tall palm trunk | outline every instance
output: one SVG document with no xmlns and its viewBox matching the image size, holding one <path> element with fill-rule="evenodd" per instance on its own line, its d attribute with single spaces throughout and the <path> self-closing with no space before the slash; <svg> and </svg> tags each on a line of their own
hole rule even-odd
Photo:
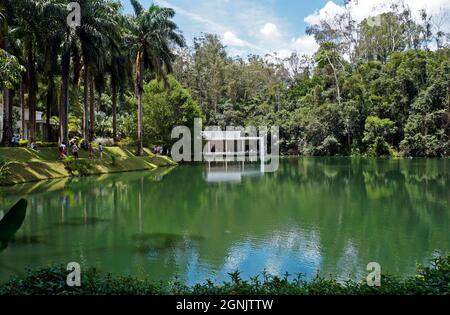
<svg viewBox="0 0 450 315">
<path fill-rule="evenodd" d="M 138 102 L 138 155 L 141 156 L 143 155 L 143 106 L 142 102 L 143 86 L 143 81 L 144 63 L 142 59 L 142 52 L 139 52 L 137 56 L 136 63 L 136 90 Z"/>
<path fill-rule="evenodd" d="M 46 127 L 47 133 L 46 138 L 48 142 L 52 141 L 52 128 L 50 123 L 50 119 L 52 115 L 52 110 L 54 102 L 55 92 L 54 76 L 53 73 L 49 73 L 48 78 L 49 82 L 48 83 L 48 87 L 46 101 Z"/>
<path fill-rule="evenodd" d="M 113 78 L 112 81 L 112 116 L 113 122 L 112 120 L 113 138 L 114 142 L 118 141 L 117 140 L 117 116 L 116 118 L 117 112 L 117 84 Z"/>
<path fill-rule="evenodd" d="M 35 65 L 33 44 L 30 39 L 27 45 L 27 55 L 28 75 L 27 80 L 28 78 L 28 99 L 29 121 L 29 125 L 30 139 L 35 140 L 36 128 L 36 86 L 37 88 L 36 80 Z"/>
<path fill-rule="evenodd" d="M 12 129 L 12 108 L 11 91 L 5 87 L 3 90 L 3 119 L 2 126 L 3 124 L 2 139 L 2 144 L 6 146 L 10 144 Z M 6 24 L 0 24 L 0 49 L 7 49 L 8 42 L 6 34 L 8 33 L 8 28 Z"/>
<path fill-rule="evenodd" d="M 61 91 L 60 114 L 59 112 L 60 120 L 60 141 L 63 142 L 68 143 L 68 104 L 69 106 L 68 97 L 69 71 L 70 67 L 70 53 L 67 49 L 64 53 L 62 57 L 62 74 Z"/>
<path fill-rule="evenodd" d="M 89 113 L 90 117 L 89 126 L 89 142 L 93 141 L 95 134 L 95 103 L 94 105 L 95 98 L 94 83 L 94 79 L 92 75 L 90 75 L 89 78 L 89 86 L 90 84 L 89 91 L 90 96 L 89 99 Z"/>
<path fill-rule="evenodd" d="M 5 146 L 9 146 L 11 141 L 12 135 L 12 95 L 11 90 L 7 89 L 4 89 L 3 94 L 3 125 L 2 144 Z"/>
<path fill-rule="evenodd" d="M 25 112 L 24 93 L 24 87 L 23 76 L 21 76 L 20 86 L 19 91 L 19 100 L 21 112 L 21 139 L 25 139 L 25 130 L 26 126 L 25 117 Z"/>
<path fill-rule="evenodd" d="M 88 121 L 89 109 L 89 96 L 90 98 L 89 89 L 89 71 L 87 65 L 85 65 L 84 74 L 84 101 L 83 122 L 83 138 L 87 141 L 88 141 L 89 133 Z"/>
</svg>

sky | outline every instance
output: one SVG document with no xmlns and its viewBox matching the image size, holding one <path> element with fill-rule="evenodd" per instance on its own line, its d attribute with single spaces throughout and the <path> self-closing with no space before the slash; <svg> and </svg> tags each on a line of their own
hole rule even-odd
<svg viewBox="0 0 450 315">
<path fill-rule="evenodd" d="M 193 38 L 198 37 L 203 33 L 213 33 L 219 35 L 229 54 L 233 56 L 239 55 L 244 57 L 250 54 L 264 55 L 270 53 L 275 53 L 282 58 L 287 57 L 293 52 L 312 55 L 318 47 L 313 37 L 309 36 L 305 33 L 306 27 L 316 23 L 321 19 L 329 19 L 343 10 L 344 0 L 197 0 L 139 0 L 146 9 L 153 2 L 161 6 L 173 8 L 176 12 L 175 21 L 186 39 L 188 45 L 192 44 Z M 448 32 L 450 28 L 450 0 L 352 0 L 349 5 L 352 15 L 358 22 L 366 18 L 389 10 L 389 3 L 405 2 L 415 13 L 424 8 L 433 15 L 440 16 L 448 15 L 444 22 L 444 27 Z M 122 0 L 125 13 L 133 13 L 132 7 L 129 0 Z"/>
</svg>

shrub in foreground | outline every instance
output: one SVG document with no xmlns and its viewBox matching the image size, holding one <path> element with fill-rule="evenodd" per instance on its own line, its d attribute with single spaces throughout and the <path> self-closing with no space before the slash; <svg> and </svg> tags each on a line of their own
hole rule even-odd
<svg viewBox="0 0 450 315">
<path fill-rule="evenodd" d="M 89 175 L 89 170 L 90 166 L 88 161 L 84 160 L 77 160 L 72 156 L 68 156 L 63 159 L 63 163 L 65 168 L 69 173 L 72 176 L 85 176 Z"/>
<path fill-rule="evenodd" d="M 0 295 L 103 295 L 107 294 L 148 295 L 171 294 L 191 295 L 333 295 L 448 295 L 450 291 L 450 254 L 445 257 L 440 257 L 433 260 L 428 267 L 419 266 L 416 275 L 403 280 L 390 276 L 382 276 L 381 287 L 369 287 L 365 281 L 358 282 L 350 281 L 341 284 L 334 279 L 328 279 L 318 276 L 307 282 L 301 275 L 293 280 L 289 280 L 288 274 L 283 277 L 272 276 L 265 273 L 247 280 L 242 280 L 238 272 L 230 274 L 230 280 L 221 284 L 216 284 L 210 281 L 192 286 L 188 286 L 179 281 L 168 283 L 153 283 L 146 279 L 142 280 L 130 277 L 114 277 L 110 274 L 103 275 L 95 269 L 90 269 L 82 273 L 82 286 L 71 288 L 66 285 L 67 272 L 63 266 L 50 267 L 37 270 L 29 270 L 22 276 L 18 276 L 0 286 Z"/>
</svg>

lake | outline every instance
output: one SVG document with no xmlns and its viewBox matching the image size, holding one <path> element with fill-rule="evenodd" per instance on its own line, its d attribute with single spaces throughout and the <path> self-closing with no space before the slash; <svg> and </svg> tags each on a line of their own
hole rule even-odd
<svg viewBox="0 0 450 315">
<path fill-rule="evenodd" d="M 353 158 L 283 158 L 278 172 L 261 174 L 257 165 L 202 165 L 182 166 L 150 172 L 124 173 L 105 176 L 55 180 L 0 188 L 0 216 L 21 197 L 25 197 L 29 203 L 25 220 L 12 239 L 2 245 L 0 255 L 0 282 L 23 272 L 25 268 L 79 262 L 82 268 L 93 267 L 119 275 L 145 276 L 155 280 L 173 280 L 176 276 L 190 284 L 210 279 L 217 282 L 228 279 L 227 273 L 239 270 L 244 279 L 264 271 L 273 274 L 302 273 L 309 279 L 319 272 L 324 275 L 334 274 L 339 280 L 364 278 L 367 273 L 366 267 L 369 262 L 379 262 L 383 272 L 401 276 L 414 275 L 416 263 L 425 263 L 435 255 L 450 252 L 450 159 L 434 159 L 393 160 Z"/>
</svg>

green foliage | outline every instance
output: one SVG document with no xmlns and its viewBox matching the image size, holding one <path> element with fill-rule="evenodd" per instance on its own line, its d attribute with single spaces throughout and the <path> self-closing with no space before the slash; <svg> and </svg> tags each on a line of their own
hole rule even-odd
<svg viewBox="0 0 450 315">
<path fill-rule="evenodd" d="M 116 166 L 117 164 L 117 157 L 114 155 L 110 155 L 111 160 L 111 164 L 112 166 Z"/>
<path fill-rule="evenodd" d="M 71 176 L 85 176 L 89 175 L 89 173 L 90 165 L 88 161 L 82 159 L 78 160 L 77 160 L 72 156 L 68 156 L 63 159 L 64 166 Z"/>
<path fill-rule="evenodd" d="M 0 48 L 0 89 L 6 88 L 11 89 L 20 82 L 21 74 L 26 69 L 20 65 L 16 57 L 10 54 L 4 50 Z"/>
<path fill-rule="evenodd" d="M 5 159 L 4 159 L 0 157 L 0 184 L 5 180 L 7 176 L 11 174 L 11 171 L 10 166 L 15 163 L 17 162 Z"/>
<path fill-rule="evenodd" d="M 19 146 L 22 147 L 27 147 L 29 143 L 29 141 L 27 140 L 19 140 Z"/>
<path fill-rule="evenodd" d="M 374 156 L 387 156 L 391 155 L 392 149 L 388 142 L 396 131 L 395 123 L 386 118 L 385 119 L 381 119 L 375 116 L 370 116 L 366 118 L 365 128 L 363 141 L 368 147 L 368 154 Z"/>
<path fill-rule="evenodd" d="M 56 142 L 50 142 L 40 141 L 36 141 L 36 146 L 37 144 L 38 148 L 47 147 L 58 147 L 58 143 Z"/>
<path fill-rule="evenodd" d="M 376 23 L 367 19 L 358 25 L 350 16 L 342 15 L 333 20 L 323 20 L 307 30 L 320 45 L 313 59 L 301 58 L 294 54 L 283 60 L 271 55 L 273 62 L 252 55 L 246 61 L 228 56 L 224 46 L 217 36 L 209 34 L 196 39 L 193 51 L 183 51 L 174 68 L 176 78 L 191 90 L 194 98 L 200 105 L 206 116 L 208 124 L 226 125 L 276 125 L 280 127 L 280 147 L 283 154 L 330 155 L 349 155 L 354 152 L 375 156 L 396 155 L 399 150 L 405 155 L 418 156 L 449 156 L 450 115 L 448 81 L 450 50 L 441 43 L 437 52 L 427 49 L 430 39 L 430 22 L 425 12 L 420 12 L 421 21 L 413 20 L 413 13 L 407 7 L 393 6 L 390 11 L 376 17 Z"/>
<path fill-rule="evenodd" d="M 193 128 L 194 118 L 202 118 L 203 115 L 200 107 L 193 99 L 187 89 L 182 87 L 172 76 L 168 76 L 167 81 L 167 85 L 163 82 L 154 80 L 144 87 L 143 107 L 144 113 L 143 117 L 145 141 L 147 144 L 156 143 L 170 144 L 172 142 L 171 135 L 172 128 L 176 126 L 187 126 Z"/>
<path fill-rule="evenodd" d="M 89 131 L 82 128 L 91 120 L 89 112 L 94 112 L 91 128 L 95 136 L 118 139 L 138 137 L 138 110 L 144 102 L 143 132 L 146 144 L 171 144 L 170 133 L 175 124 L 191 125 L 194 116 L 204 117 L 208 125 L 233 126 L 280 126 L 280 151 L 285 154 L 336 155 L 365 154 L 379 156 L 400 153 L 409 156 L 448 156 L 450 152 L 450 63 L 449 34 L 433 29 L 426 11 L 414 12 L 402 5 L 394 5 L 384 14 L 357 23 L 351 12 L 318 22 L 306 30 L 320 45 L 314 56 L 299 56 L 295 54 L 283 59 L 276 54 L 264 57 L 252 55 L 245 58 L 230 56 L 218 35 L 206 34 L 194 39 L 192 48 L 184 48 L 184 40 L 173 19 L 176 11 L 153 4 L 146 8 L 133 0 L 134 16 L 122 16 L 119 3 L 114 1 L 80 1 L 83 26 L 72 32 L 66 26 L 66 11 L 63 1 L 8 1 L 4 7 L 0 37 L 5 39 L 7 50 L 0 50 L 0 88 L 9 87 L 17 97 L 24 64 L 33 79 L 31 86 L 24 86 L 28 104 L 46 112 L 52 123 L 59 124 L 59 109 L 70 103 L 67 126 L 64 120 L 61 125 L 64 135 L 67 128 L 70 137 L 88 137 Z M 388 133 L 378 130 L 385 118 L 394 124 Z M 436 44 L 437 50 L 429 50 L 431 39 Z M 167 85 L 150 81 L 161 78 Z M 59 97 L 55 86 L 61 86 L 62 93 Z M 172 71 L 175 78 L 165 78 Z M 12 120 L 7 127 L 12 131 Z M 179 48 L 176 55 L 172 49 Z M 58 105 L 58 96 L 63 103 Z M 132 140 L 141 147 L 141 142 Z"/>
<path fill-rule="evenodd" d="M 242 279 L 238 271 L 229 274 L 231 280 L 218 284 L 210 281 L 200 284 L 189 286 L 178 280 L 168 283 L 153 283 L 146 279 L 137 279 L 129 277 L 114 277 L 110 274 L 105 275 L 94 269 L 85 270 L 82 274 L 82 287 L 67 287 L 66 282 L 67 272 L 64 266 L 49 267 L 36 270 L 27 270 L 24 276 L 17 276 L 4 284 L 0 285 L 0 295 L 104 295 L 108 294 L 129 295 L 156 295 L 160 294 L 169 295 L 281 295 L 285 294 L 296 295 L 448 295 L 450 291 L 450 254 L 446 257 L 439 257 L 434 259 L 429 266 L 418 266 L 416 275 L 403 280 L 387 275 L 382 275 L 380 287 L 369 287 L 365 281 L 358 282 L 350 281 L 343 283 L 339 282 L 333 278 L 325 278 L 319 275 L 307 282 L 300 273 L 295 278 L 288 274 L 281 277 L 271 275 L 265 272 L 248 280 Z"/>
<path fill-rule="evenodd" d="M 433 76 L 431 84 L 418 95 L 411 107 L 411 113 L 407 120 L 405 128 L 405 137 L 400 146 L 406 155 L 415 156 L 450 156 L 450 62 L 445 60 L 436 71 Z"/>
<path fill-rule="evenodd" d="M 134 146 L 136 145 L 136 139 L 129 137 L 123 139 L 118 142 L 117 143 L 118 146 L 124 148 Z"/>
</svg>

